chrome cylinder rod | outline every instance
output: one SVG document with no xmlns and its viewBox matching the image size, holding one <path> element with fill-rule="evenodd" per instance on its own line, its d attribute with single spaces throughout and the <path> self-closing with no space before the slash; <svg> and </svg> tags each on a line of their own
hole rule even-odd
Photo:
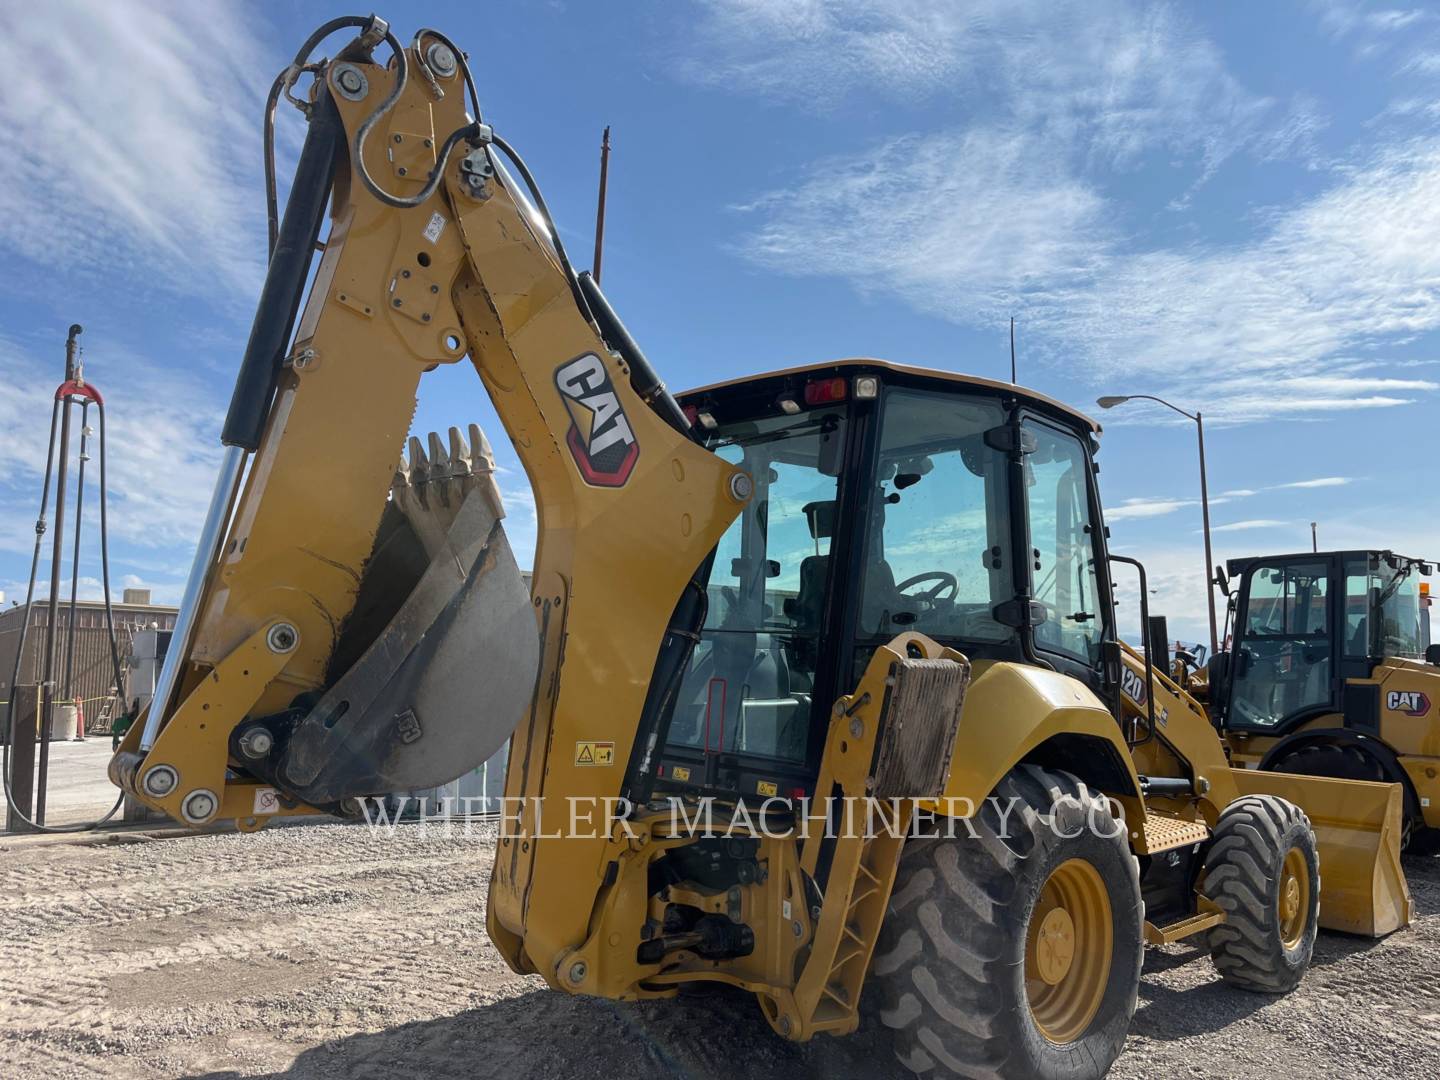
<svg viewBox="0 0 1440 1080">
<path fill-rule="evenodd" d="M 242 473 L 246 452 L 243 447 L 226 445 L 219 474 L 213 491 L 172 635 L 148 710 L 139 748 L 147 752 L 153 745 L 177 683 L 181 667 L 189 652 L 208 574 L 216 559 L 222 542 L 234 494 Z"/>
</svg>

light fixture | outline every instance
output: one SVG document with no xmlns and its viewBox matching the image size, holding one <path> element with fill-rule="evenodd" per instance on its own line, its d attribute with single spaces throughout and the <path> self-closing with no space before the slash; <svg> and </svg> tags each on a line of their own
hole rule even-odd
<svg viewBox="0 0 1440 1080">
<path fill-rule="evenodd" d="M 804 388 L 804 400 L 807 405 L 813 406 L 843 401 L 848 393 L 848 382 L 841 376 L 808 381 Z"/>
<path fill-rule="evenodd" d="M 860 375 L 854 379 L 854 395 L 857 400 L 869 400 L 878 397 L 879 384 L 878 377 L 873 375 Z"/>
</svg>

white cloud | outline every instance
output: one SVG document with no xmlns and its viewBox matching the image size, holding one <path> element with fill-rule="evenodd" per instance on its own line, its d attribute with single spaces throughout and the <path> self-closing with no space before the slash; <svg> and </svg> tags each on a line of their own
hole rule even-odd
<svg viewBox="0 0 1440 1080">
<path fill-rule="evenodd" d="M 1291 523 L 1272 519 L 1253 519 L 1212 526 L 1211 533 L 1235 532 L 1288 526 Z"/>
<path fill-rule="evenodd" d="M 1244 149 L 1261 162 L 1293 157 L 1317 169 L 1314 137 L 1326 123 L 1316 102 L 1299 97 L 1286 106 L 1249 91 L 1227 70 L 1222 53 L 1176 9 L 1114 0 L 1087 4 L 905 2 L 862 4 L 855 0 L 740 0 L 706 5 L 685 73 L 728 90 L 831 109 L 884 96 L 904 107 L 953 96 L 966 120 L 942 130 L 895 135 L 813 164 L 799 179 L 748 203 L 755 223 L 736 243 L 742 253 L 773 271 L 842 277 L 862 291 L 896 295 L 918 309 L 959 323 L 988 327 L 1018 314 L 1038 345 L 1037 355 L 1103 375 L 1151 376 L 1159 392 L 1205 403 L 1208 419 L 1233 422 L 1408 405 L 1440 388 L 1433 380 L 1391 378 L 1371 362 L 1369 378 L 1328 367 L 1338 357 L 1364 371 L 1354 356 L 1440 326 L 1440 139 L 1421 138 L 1325 164 L 1332 176 L 1325 189 L 1291 206 L 1255 209 L 1248 237 L 1142 246 L 1108 194 L 1116 170 L 1166 157 L 1152 184 L 1176 183 L 1179 208 L 1223 161 Z M 1320 12 L 1331 33 L 1404 38 L 1421 13 L 1331 3 Z"/>
<path fill-rule="evenodd" d="M 1419 8 L 1376 8 L 1359 0 L 1313 0 L 1312 6 L 1319 11 L 1322 26 L 1338 39 L 1354 34 L 1380 36 L 1406 30 L 1434 16 Z"/>
<path fill-rule="evenodd" d="M 180 371 L 162 371 L 113 344 L 95 346 L 86 358 L 88 374 L 106 394 L 108 513 L 111 539 L 151 548 L 192 542 L 208 500 L 219 455 L 217 438 L 222 412 L 205 387 Z M 47 453 L 46 439 L 56 378 L 53 356 L 46 362 L 0 337 L 0 490 L 0 518 L 8 525 L 0 533 L 0 548 L 28 554 L 34 545 L 33 529 Z M 92 443 L 87 487 L 98 483 L 98 443 Z M 71 455 L 78 453 L 80 410 L 74 409 Z M 99 435 L 98 415 L 92 408 L 89 422 Z M 87 520 L 93 523 L 99 507 L 91 501 Z M 88 499 L 95 499 L 96 487 L 89 487 Z"/>
<path fill-rule="evenodd" d="M 1422 52 L 1413 56 L 1400 68 L 1403 74 L 1414 73 L 1424 75 L 1440 75 L 1440 52 Z"/>
<path fill-rule="evenodd" d="M 182 291 L 238 292 L 247 298 L 256 293 L 264 262 L 264 229 L 258 132 L 264 94 L 280 63 L 255 46 L 255 14 L 217 0 L 148 6 L 51 0 L 10 21 L 0 49 L 7 85 L 0 99 L 0 125 L 7 131 L 7 153 L 0 157 L 0 246 L 50 270 L 84 278 L 90 264 L 133 269 L 142 292 L 158 284 Z"/>
<path fill-rule="evenodd" d="M 1184 508 L 1198 506 L 1198 500 L 1157 497 L 1159 498 L 1128 498 L 1121 505 L 1105 509 L 1105 519 L 1111 522 L 1155 517 L 1167 515 Z"/>
<path fill-rule="evenodd" d="M 861 157 L 821 162 L 808 180 L 792 190 L 766 196 L 753 205 L 767 220 L 744 241 L 743 251 L 758 263 L 783 272 L 831 274 L 848 277 L 864 290 L 873 285 L 901 295 L 914 305 L 963 321 L 974 313 L 1007 311 L 1028 291 L 1081 286 L 1106 243 L 1102 198 L 1073 177 L 1039 137 L 1019 130 L 975 129 L 963 133 L 903 137 L 887 141 Z"/>
<path fill-rule="evenodd" d="M 743 243 L 742 251 L 768 266 L 794 273 L 840 275 L 861 288 L 895 293 L 917 308 L 960 323 L 986 325 L 1015 312 L 1068 364 L 1081 359 L 1094 375 L 1163 378 L 1156 391 L 1176 401 L 1203 400 L 1212 420 L 1247 421 L 1274 416 L 1402 406 L 1436 390 L 1433 380 L 1337 376 L 1326 371 L 1327 359 L 1440 327 L 1440 139 L 1425 139 L 1381 152 L 1347 169 L 1329 191 L 1272 215 L 1256 237 L 1236 243 L 1134 250 L 1107 225 L 1112 208 L 1041 144 L 1020 133 L 979 129 L 896 139 L 880 146 L 860 171 L 826 163 L 789 192 L 772 193 L 759 206 L 766 219 Z"/>
<path fill-rule="evenodd" d="M 1199 155 L 1207 172 L 1244 145 L 1262 137 L 1275 102 L 1246 91 L 1227 70 L 1220 52 L 1171 5 L 1141 5 L 1127 0 L 984 0 L 963 4 L 943 0 L 721 0 L 706 4 L 681 72 L 694 80 L 823 109 L 835 108 L 851 97 L 882 95 L 904 103 L 950 97 L 969 110 L 993 104 L 1005 119 L 1042 134 L 1055 150 L 1077 146 L 1090 159 L 1125 164 L 1154 144 Z M 1301 108 L 1288 117 L 1289 134 L 1258 152 L 1269 153 L 1305 140 L 1320 120 Z"/>
<path fill-rule="evenodd" d="M 1353 478 L 1347 477 L 1324 477 L 1286 483 L 1274 486 L 1274 489 L 1305 489 L 1326 488 L 1344 486 L 1353 482 Z"/>
</svg>

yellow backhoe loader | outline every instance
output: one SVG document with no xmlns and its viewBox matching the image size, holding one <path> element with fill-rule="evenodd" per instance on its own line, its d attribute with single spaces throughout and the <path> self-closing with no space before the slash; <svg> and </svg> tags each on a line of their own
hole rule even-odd
<svg viewBox="0 0 1440 1080">
<path fill-rule="evenodd" d="M 1434 563 L 1377 549 L 1243 558 L 1228 561 L 1225 584 L 1234 583 L 1229 609 L 1231 646 L 1205 668 L 1203 685 L 1212 715 L 1222 729 L 1235 762 L 1259 770 L 1395 783 L 1403 787 L 1405 840 L 1411 849 L 1434 851 L 1440 844 L 1440 644 L 1431 642 L 1429 581 Z"/>
<path fill-rule="evenodd" d="M 1204 714 L 1124 712 L 1122 683 L 1160 684 L 1116 639 L 1108 554 L 1093 466 L 1099 427 L 1066 406 L 1009 384 L 859 359 L 776 372 L 671 397 L 590 276 L 573 272 L 542 197 L 517 153 L 482 121 L 465 55 L 440 33 L 422 29 L 405 48 L 381 19 L 339 19 L 317 30 L 273 88 L 307 113 L 307 133 L 228 415 L 224 459 L 155 699 L 116 752 L 110 775 L 139 800 L 193 826 L 233 818 L 245 829 L 316 810 L 358 815 L 370 796 L 443 784 L 512 742 L 486 924 L 506 962 L 562 991 L 629 1000 L 672 996 L 687 982 L 723 982 L 752 991 L 769 1026 L 789 1040 L 855 1030 L 867 981 L 903 1064 L 926 1075 L 1060 1078 L 1102 1076 L 1120 1051 L 1135 1005 L 1143 945 L 1201 935 L 1226 981 L 1266 993 L 1290 990 L 1308 968 L 1318 921 L 1352 898 L 1354 928 L 1383 933 L 1404 921 L 1404 882 L 1393 870 L 1398 790 L 1358 783 L 1372 803 L 1357 868 L 1334 873 L 1302 808 L 1313 795 L 1269 788 L 1229 769 Z M 469 357 L 535 492 L 539 539 L 529 591 L 509 550 L 483 436 L 415 443 L 396 476 L 422 373 Z M 328 61 L 310 57 L 325 36 L 352 27 L 355 35 Z"/>
</svg>

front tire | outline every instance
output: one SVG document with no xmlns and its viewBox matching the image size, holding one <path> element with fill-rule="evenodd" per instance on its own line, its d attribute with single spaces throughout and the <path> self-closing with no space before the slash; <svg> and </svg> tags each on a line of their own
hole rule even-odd
<svg viewBox="0 0 1440 1080">
<path fill-rule="evenodd" d="M 1271 795 L 1249 795 L 1236 800 L 1222 811 L 1204 865 L 1202 893 L 1226 912 L 1226 921 L 1209 932 L 1208 941 L 1214 963 L 1223 980 L 1244 990 L 1283 995 L 1297 986 L 1310 966 L 1318 924 L 1319 892 L 1318 852 L 1314 832 L 1306 815 L 1295 804 Z"/>
<path fill-rule="evenodd" d="M 970 822 L 973 837 L 960 821 L 953 837 L 916 839 L 906 843 L 871 973 L 881 995 L 880 1022 L 892 1030 L 897 1058 L 910 1070 L 931 1077 L 985 1076 L 1003 1080 L 1089 1080 L 1103 1076 L 1120 1052 L 1135 1009 L 1143 949 L 1138 863 L 1129 850 L 1124 825 L 1112 816 L 1104 800 L 1071 775 L 1022 765 L 1011 772 Z"/>
</svg>

